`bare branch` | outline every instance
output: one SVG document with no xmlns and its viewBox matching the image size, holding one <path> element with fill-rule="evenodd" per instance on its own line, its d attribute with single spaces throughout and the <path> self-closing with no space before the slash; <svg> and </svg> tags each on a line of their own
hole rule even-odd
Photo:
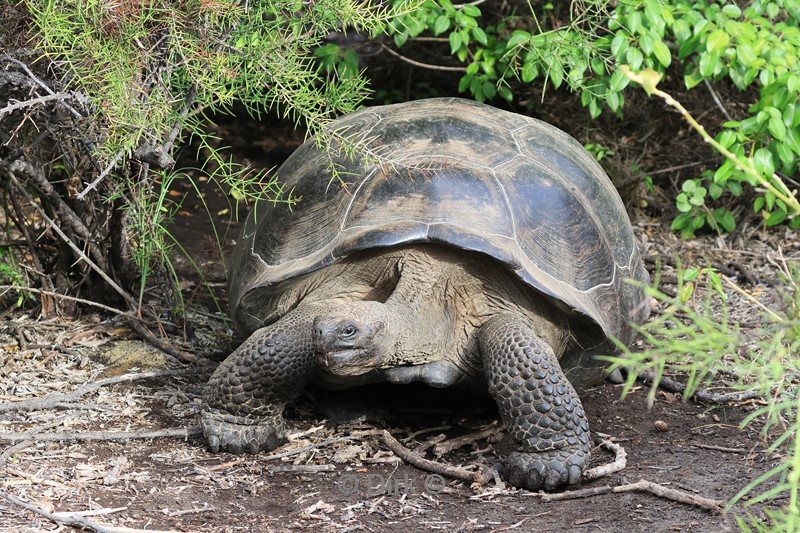
<svg viewBox="0 0 800 533">
<path fill-rule="evenodd" d="M 23 108 L 31 107 L 51 101 L 56 100 L 64 100 L 73 98 L 73 95 L 68 93 L 60 92 L 52 94 L 21 101 L 14 101 L 14 103 L 10 103 L 5 107 L 0 109 L 0 118 L 4 115 Z"/>
<path fill-rule="evenodd" d="M 393 50 L 389 47 L 382 43 L 379 45 L 387 52 L 403 61 L 418 67 L 433 70 L 456 72 L 465 73 L 467 69 L 464 67 L 455 67 L 435 65 L 419 62 L 406 57 Z"/>
</svg>

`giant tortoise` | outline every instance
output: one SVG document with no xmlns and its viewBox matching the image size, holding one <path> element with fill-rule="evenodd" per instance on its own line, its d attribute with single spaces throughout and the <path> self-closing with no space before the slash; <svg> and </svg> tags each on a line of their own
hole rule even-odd
<svg viewBox="0 0 800 533">
<path fill-rule="evenodd" d="M 331 123 L 327 143 L 308 140 L 278 169 L 278 177 L 302 199 L 293 209 L 267 202 L 256 204 L 244 226 L 231 268 L 230 309 L 235 325 L 250 337 L 217 368 L 205 389 L 202 424 L 209 450 L 239 453 L 273 449 L 284 441 L 283 407 L 306 383 L 339 388 L 381 381 L 401 384 L 420 381 L 435 387 L 463 386 L 492 395 L 516 449 L 498 464 L 503 474 L 514 486 L 550 489 L 577 482 L 589 459 L 591 445 L 587 417 L 574 389 L 601 381 L 605 368 L 592 356 L 615 351 L 610 336 L 628 344 L 649 311 L 641 286 L 648 281 L 626 211 L 612 184 L 592 156 L 569 135 L 541 121 L 465 100 L 450 97 L 361 109 Z"/>
</svg>

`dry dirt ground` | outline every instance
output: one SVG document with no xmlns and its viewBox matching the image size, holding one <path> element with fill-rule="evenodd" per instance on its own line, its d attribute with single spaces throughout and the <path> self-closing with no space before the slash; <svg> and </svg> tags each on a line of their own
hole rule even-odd
<svg viewBox="0 0 800 533">
<path fill-rule="evenodd" d="M 497 431 L 438 457 L 432 444 L 482 431 L 497 420 L 492 403 L 454 390 L 378 387 L 333 395 L 315 390 L 303 395 L 288 409 L 292 440 L 274 452 L 249 457 L 207 453 L 196 423 L 202 389 L 212 369 L 174 363 L 111 319 L 90 316 L 78 321 L 37 321 L 35 316 L 18 315 L 0 324 L 0 368 L 0 489 L 17 500 L 0 500 L 0 531 L 49 531 L 64 530 L 32 508 L 64 518 L 82 516 L 98 531 L 120 531 L 124 528 L 173 531 L 575 531 L 588 532 L 683 531 L 712 532 L 737 530 L 733 516 L 761 510 L 738 505 L 726 514 L 641 491 L 609 492 L 561 501 L 547 501 L 543 495 L 511 489 L 493 480 L 480 487 L 404 463 L 388 449 L 381 435 L 384 428 L 420 456 L 469 469 L 489 467 L 502 444 Z M 781 457 L 767 454 L 757 425 L 743 429 L 738 426 L 761 400 L 709 405 L 683 401 L 673 393 L 660 392 L 651 410 L 647 410 L 644 384 L 622 401 L 620 385 L 606 384 L 581 393 L 594 433 L 607 435 L 627 450 L 627 468 L 569 490 L 623 486 L 642 480 L 704 498 L 727 501 L 748 483 L 780 462 Z M 799 252 L 791 240 L 746 229 L 734 239 L 709 238 L 680 242 L 658 224 L 643 219 L 635 227 L 648 254 L 678 255 L 688 264 L 734 265 L 759 278 L 757 285 L 739 284 L 749 294 L 768 304 L 774 303 L 774 277 L 768 259 L 776 256 L 778 241 L 789 260 Z M 184 348 L 217 360 L 236 344 L 224 321 L 210 312 L 196 314 L 194 335 Z M 745 328 L 758 326 L 759 317 L 748 300 L 731 292 L 731 316 Z M 611 461 L 609 453 L 597 450 L 595 464 Z"/>
<path fill-rule="evenodd" d="M 501 432 L 492 429 L 498 415 L 489 401 L 454 390 L 376 387 L 336 395 L 311 390 L 288 407 L 291 441 L 275 451 L 250 457 L 206 452 L 197 419 L 203 387 L 214 367 L 179 364 L 141 341 L 113 317 L 87 316 L 80 320 L 40 321 L 33 315 L 16 314 L 0 321 L 0 531 L 27 532 L 70 530 L 57 522 L 82 520 L 96 531 L 470 531 L 613 532 L 662 531 L 713 532 L 738 530 L 734 517 L 763 511 L 740 502 L 727 514 L 640 490 L 611 492 L 642 480 L 695 497 L 728 501 L 750 482 L 779 463 L 783 457 L 768 454 L 757 424 L 740 429 L 741 421 L 763 402 L 759 399 L 715 405 L 686 402 L 672 392 L 659 392 L 651 409 L 646 406 L 647 385 L 642 384 L 621 400 L 621 386 L 608 383 L 581 393 L 594 435 L 606 435 L 627 451 L 627 468 L 568 490 L 596 489 L 594 494 L 576 493 L 574 499 L 550 500 L 542 494 L 515 490 L 494 480 L 479 486 L 407 464 L 388 449 L 382 434 L 387 430 L 416 455 L 475 472 L 492 464 L 503 444 Z M 745 293 L 769 306 L 775 304 L 776 271 L 771 261 L 781 253 L 790 261 L 800 258 L 800 247 L 792 234 L 744 226 L 733 236 L 680 241 L 667 230 L 668 222 L 639 212 L 634 227 L 646 254 L 680 258 L 685 265 L 725 267 Z M 195 304 L 190 340 L 170 339 L 195 354 L 218 361 L 238 343 L 224 318 L 211 307 Z M 730 315 L 745 331 L 758 326 L 760 316 L 750 300 L 730 290 Z M 175 227 L 201 250 L 210 242 L 201 221 L 186 219 Z M 222 260 L 208 247 L 201 265 L 223 290 Z M 483 436 L 449 452 L 436 447 L 477 432 Z M 597 449 L 594 464 L 610 462 L 610 453 Z M 674 270 L 665 267 L 665 290 Z M 222 203 L 211 210 L 224 213 Z"/>
</svg>

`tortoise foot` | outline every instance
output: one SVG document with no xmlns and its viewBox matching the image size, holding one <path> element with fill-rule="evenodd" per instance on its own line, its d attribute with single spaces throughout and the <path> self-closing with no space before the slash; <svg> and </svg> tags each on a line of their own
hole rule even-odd
<svg viewBox="0 0 800 533">
<path fill-rule="evenodd" d="M 567 450 L 534 453 L 514 452 L 504 462 L 500 470 L 502 476 L 513 486 L 530 490 L 538 490 L 542 489 L 548 491 L 580 482 L 581 475 L 589 460 L 589 455 L 580 450 L 571 451 Z"/>
<path fill-rule="evenodd" d="M 273 450 L 286 441 L 282 419 L 278 416 L 275 420 L 265 419 L 256 420 L 243 417 L 238 417 L 218 410 L 206 409 L 201 416 L 201 424 L 206 441 L 208 450 L 215 453 L 224 451 L 235 454 L 249 453 L 255 454 L 262 450 Z"/>
</svg>

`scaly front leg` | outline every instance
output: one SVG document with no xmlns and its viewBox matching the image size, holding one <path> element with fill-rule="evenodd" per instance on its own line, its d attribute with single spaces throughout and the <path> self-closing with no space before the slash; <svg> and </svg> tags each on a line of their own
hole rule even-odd
<svg viewBox="0 0 800 533">
<path fill-rule="evenodd" d="M 286 404 L 303 386 L 316 369 L 316 360 L 312 343 L 312 324 L 315 314 L 313 308 L 299 309 L 293 311 L 275 323 L 257 330 L 218 367 L 207 384 L 204 394 L 201 423 L 209 450 L 213 452 L 226 451 L 233 453 L 257 453 L 260 449 L 272 450 L 285 441 L 283 411 Z"/>
<path fill-rule="evenodd" d="M 494 317 L 481 327 L 478 338 L 490 392 L 496 401 L 505 426 L 517 443 L 517 450 L 504 460 L 504 476 L 512 485 L 533 490 L 544 489 L 549 490 L 578 482 L 590 456 L 590 439 L 588 424 L 582 405 L 573 387 L 564 375 L 550 346 L 541 339 L 519 318 L 511 314 L 502 314 Z"/>
</svg>

